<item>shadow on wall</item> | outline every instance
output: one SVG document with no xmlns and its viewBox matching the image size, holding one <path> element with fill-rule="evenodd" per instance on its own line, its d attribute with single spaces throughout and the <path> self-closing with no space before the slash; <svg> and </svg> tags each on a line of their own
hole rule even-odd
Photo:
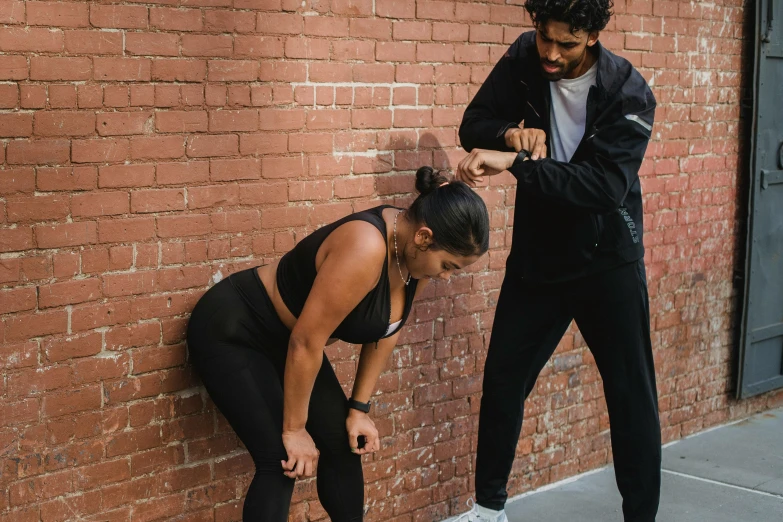
<svg viewBox="0 0 783 522">
<path fill-rule="evenodd" d="M 450 178 L 454 175 L 451 171 L 455 153 L 463 156 L 464 152 L 458 149 L 448 150 L 443 148 L 439 139 L 432 131 L 425 131 L 419 134 L 415 131 L 391 131 L 378 134 L 377 155 L 371 163 L 372 172 L 376 174 L 376 193 L 380 199 L 394 198 L 392 204 L 406 208 L 416 198 L 415 183 L 415 171 L 422 166 L 431 166 L 438 170 L 447 170 Z"/>
</svg>

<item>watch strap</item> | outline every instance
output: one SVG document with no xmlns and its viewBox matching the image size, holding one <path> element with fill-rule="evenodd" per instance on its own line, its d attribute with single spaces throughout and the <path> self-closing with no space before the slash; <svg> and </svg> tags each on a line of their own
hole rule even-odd
<svg viewBox="0 0 783 522">
<path fill-rule="evenodd" d="M 352 398 L 348 398 L 348 407 L 366 413 L 368 413 L 370 409 L 370 402 L 364 402 L 358 401 Z"/>
</svg>

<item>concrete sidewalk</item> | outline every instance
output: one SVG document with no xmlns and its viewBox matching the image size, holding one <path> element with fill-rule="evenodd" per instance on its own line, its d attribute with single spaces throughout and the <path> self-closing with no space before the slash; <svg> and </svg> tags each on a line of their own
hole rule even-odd
<svg viewBox="0 0 783 522">
<path fill-rule="evenodd" d="M 668 445 L 664 448 L 661 501 L 657 522 L 783 522 L 783 408 L 763 413 L 737 423 L 717 428 Z M 622 521 L 621 503 L 612 468 L 608 467 L 513 499 L 506 507 L 509 522 L 597 522 Z"/>
</svg>

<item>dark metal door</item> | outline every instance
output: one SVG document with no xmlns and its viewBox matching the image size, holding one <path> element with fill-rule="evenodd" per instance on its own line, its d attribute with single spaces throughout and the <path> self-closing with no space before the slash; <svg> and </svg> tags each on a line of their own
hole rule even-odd
<svg viewBox="0 0 783 522">
<path fill-rule="evenodd" d="M 751 174 L 744 302 L 740 346 L 738 397 L 744 398 L 783 386 L 783 0 L 759 0 L 756 4 L 756 35 L 754 79 L 755 91 L 751 159 L 750 164 Z"/>
</svg>

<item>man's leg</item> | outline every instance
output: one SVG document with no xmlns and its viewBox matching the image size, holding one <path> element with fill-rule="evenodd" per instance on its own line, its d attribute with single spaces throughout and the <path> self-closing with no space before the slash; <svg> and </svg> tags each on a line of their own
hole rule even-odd
<svg viewBox="0 0 783 522">
<path fill-rule="evenodd" d="M 581 281 L 574 289 L 573 311 L 576 322 L 595 358 L 598 369 L 602 377 L 610 421 L 612 446 L 617 484 L 623 499 L 623 514 L 626 522 L 651 522 L 655 520 L 659 502 L 661 473 L 661 445 L 656 386 L 650 332 L 648 296 L 643 262 L 642 260 Z"/>
<path fill-rule="evenodd" d="M 561 292 L 551 289 L 531 289 L 522 284 L 522 279 L 508 273 L 504 280 L 497 305 L 484 373 L 479 425 L 476 478 L 476 497 L 478 505 L 494 510 L 502 510 L 508 497 L 506 487 L 522 425 L 524 401 L 532 389 L 541 370 L 553 352 L 572 320 L 567 311 Z"/>
</svg>

